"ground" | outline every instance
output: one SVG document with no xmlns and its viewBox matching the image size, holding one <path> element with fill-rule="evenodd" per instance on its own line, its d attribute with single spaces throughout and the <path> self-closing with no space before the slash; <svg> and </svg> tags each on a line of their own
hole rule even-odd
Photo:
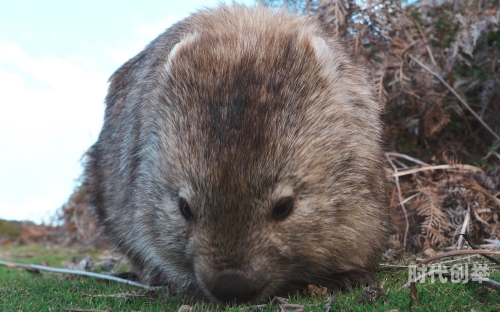
<svg viewBox="0 0 500 312">
<path fill-rule="evenodd" d="M 152 293 L 139 288 L 118 283 L 98 280 L 94 278 L 44 272 L 30 272 L 25 269 L 0 266 L 0 311 L 178 311 L 182 305 L 185 311 L 280 311 L 279 300 L 260 309 L 255 307 L 240 306 L 216 307 L 198 303 L 182 296 L 169 296 L 163 291 Z M 400 289 L 408 280 L 408 269 L 397 267 L 390 269 L 385 268 L 377 274 L 378 281 L 383 289 L 382 297 L 374 299 L 372 303 L 365 302 L 381 293 L 379 288 L 367 290 L 363 287 L 341 292 L 323 292 L 319 289 L 314 289 L 306 294 L 295 294 L 285 299 L 290 305 L 281 305 L 286 309 L 281 311 L 297 311 L 292 306 L 304 308 L 304 311 L 327 311 L 326 305 L 329 301 L 331 311 L 408 311 L 409 288 Z M 441 282 L 437 279 L 433 284 L 428 280 L 422 284 L 417 284 L 418 293 L 420 304 L 414 303 L 412 311 L 500 311 L 500 293 L 473 282 L 461 283 Z M 104 255 L 109 255 L 108 251 L 84 250 L 74 247 L 47 246 L 39 245 L 7 246 L 0 248 L 0 259 L 11 262 L 40 264 L 56 267 L 64 267 L 63 262 L 73 259 L 92 257 L 96 263 Z M 492 279 L 500 281 L 500 266 L 488 263 Z M 100 266 L 92 270 L 101 271 Z M 119 270 L 127 270 L 123 265 Z"/>
</svg>

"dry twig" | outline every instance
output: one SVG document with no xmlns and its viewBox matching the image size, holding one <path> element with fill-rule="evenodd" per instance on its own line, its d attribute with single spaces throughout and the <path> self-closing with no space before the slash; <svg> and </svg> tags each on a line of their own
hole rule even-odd
<svg viewBox="0 0 500 312">
<path fill-rule="evenodd" d="M 421 267 L 426 264 L 438 259 L 460 255 L 478 254 L 485 255 L 492 255 L 490 254 L 500 255 L 500 251 L 476 250 L 458 250 L 456 251 L 452 251 L 438 254 L 427 259 L 420 261 L 417 267 Z M 411 310 L 412 305 L 413 301 L 419 302 L 415 280 L 410 281 L 410 289 L 411 287 L 410 295 L 409 310 Z M 495 282 L 494 284 L 499 284 Z M 496 285 L 493 287 L 497 287 Z"/>
<path fill-rule="evenodd" d="M 392 157 L 394 157 L 403 158 L 413 162 L 419 164 L 423 166 L 430 166 L 430 165 L 420 160 L 414 158 L 410 156 L 404 154 L 393 152 L 388 152 L 387 154 Z"/>
<path fill-rule="evenodd" d="M 404 247 L 406 247 L 406 243 L 407 237 L 409 231 L 409 227 L 408 216 L 406 208 L 404 202 L 402 198 L 401 189 L 399 184 L 399 180 L 398 176 L 394 176 L 395 178 L 396 187 L 397 187 L 400 204 L 402 208 L 405 217 L 406 227 L 404 235 L 403 244 Z M 396 167 L 393 163 L 389 156 L 386 153 L 386 157 L 394 171 L 394 175 L 395 174 L 399 173 Z"/>
<path fill-rule="evenodd" d="M 476 114 L 476 113 L 462 97 L 437 73 L 425 65 L 409 53 L 409 57 L 427 71 L 433 75 L 441 81 L 453 94 L 466 109 L 484 126 L 496 139 L 500 139 L 500 136 L 499 136 L 483 121 L 481 117 Z"/>
<path fill-rule="evenodd" d="M 17 263 L 0 260 L 0 264 L 9 267 L 16 267 L 28 269 L 33 269 L 52 272 L 76 275 L 80 275 L 103 279 L 123 283 L 134 286 L 143 288 L 152 291 L 156 291 L 164 287 L 150 286 L 124 279 L 108 275 L 79 270 L 73 270 L 60 268 L 56 268 L 45 266 L 33 264 L 27 264 Z"/>
<path fill-rule="evenodd" d="M 454 165 L 446 164 L 444 165 L 438 165 L 411 169 L 403 171 L 398 171 L 393 174 L 393 177 L 398 177 L 415 173 L 423 171 L 431 170 L 446 169 L 456 169 L 469 170 L 471 171 L 484 173 L 485 172 L 481 169 L 477 167 L 469 165 L 462 164 L 458 165 Z"/>
</svg>

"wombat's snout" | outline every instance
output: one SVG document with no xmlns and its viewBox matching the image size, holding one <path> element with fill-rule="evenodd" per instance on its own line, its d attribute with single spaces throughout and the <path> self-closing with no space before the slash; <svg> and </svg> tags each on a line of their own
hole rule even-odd
<svg viewBox="0 0 500 312">
<path fill-rule="evenodd" d="M 251 301 L 260 290 L 254 288 L 250 280 L 243 276 L 239 274 L 233 273 L 226 273 L 219 276 L 216 281 L 211 291 L 214 296 L 219 300 L 224 303 L 230 303 L 235 301 L 239 303 Z"/>
</svg>

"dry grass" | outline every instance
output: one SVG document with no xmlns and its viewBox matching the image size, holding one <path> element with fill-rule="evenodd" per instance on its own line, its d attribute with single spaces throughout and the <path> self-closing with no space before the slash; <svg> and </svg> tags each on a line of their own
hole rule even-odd
<svg viewBox="0 0 500 312">
<path fill-rule="evenodd" d="M 310 15 L 321 23 L 327 32 L 337 35 L 360 65 L 368 68 L 379 102 L 385 105 L 386 137 L 388 149 L 399 153 L 390 153 L 388 158 L 394 183 L 391 193 L 391 210 L 396 232 L 391 241 L 392 250 L 405 250 L 422 251 L 457 244 L 463 227 L 474 240 L 500 237 L 498 218 L 500 208 L 500 153 L 500 13 L 498 0 L 488 1 L 422 1 L 412 4 L 399 1 L 311 0 L 269 0 L 263 2 L 272 6 L 286 5 L 291 9 Z"/>
<path fill-rule="evenodd" d="M 285 1 L 290 7 L 311 15 L 322 23 L 327 31 L 339 36 L 360 64 L 368 69 L 379 101 L 385 105 L 386 139 L 389 151 L 388 158 L 394 183 L 390 195 L 395 232 L 391 239 L 390 250 L 397 252 L 405 250 L 431 252 L 437 248 L 456 245 L 460 239 L 460 233 L 467 232 L 473 241 L 499 238 L 500 188 L 500 140 L 495 139 L 500 135 L 500 12 L 497 0 L 443 2 L 439 3 L 424 1 L 410 5 L 398 1 L 312 0 L 306 1 Z M 23 228 L 23 241 L 28 242 L 56 239 L 66 244 L 105 245 L 104 238 L 100 235 L 93 216 L 87 205 L 84 188 L 78 188 L 60 210 L 59 216 L 62 226 L 58 227 L 59 235 L 54 235 L 55 228 L 36 228 L 29 226 Z M 269 5 L 282 5 L 283 1 L 268 0 L 263 2 Z"/>
</svg>

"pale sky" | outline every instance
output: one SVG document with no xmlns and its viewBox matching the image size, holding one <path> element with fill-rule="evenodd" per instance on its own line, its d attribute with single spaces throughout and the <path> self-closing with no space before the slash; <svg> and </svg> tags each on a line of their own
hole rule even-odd
<svg viewBox="0 0 500 312">
<path fill-rule="evenodd" d="M 229 3 L 233 1 L 207 0 L 146 0 L 140 1 L 119 0 L 85 0 L 26 0 L 22 1 L 3 1 L 0 5 L 0 219 L 41 221 L 46 220 L 67 200 L 82 173 L 81 156 L 97 139 L 102 123 L 104 108 L 104 99 L 108 86 L 107 79 L 119 66 L 142 50 L 144 46 L 175 22 L 204 7 L 213 7 L 222 2 Z M 238 3 L 254 4 L 254 0 L 237 0 Z"/>
</svg>

